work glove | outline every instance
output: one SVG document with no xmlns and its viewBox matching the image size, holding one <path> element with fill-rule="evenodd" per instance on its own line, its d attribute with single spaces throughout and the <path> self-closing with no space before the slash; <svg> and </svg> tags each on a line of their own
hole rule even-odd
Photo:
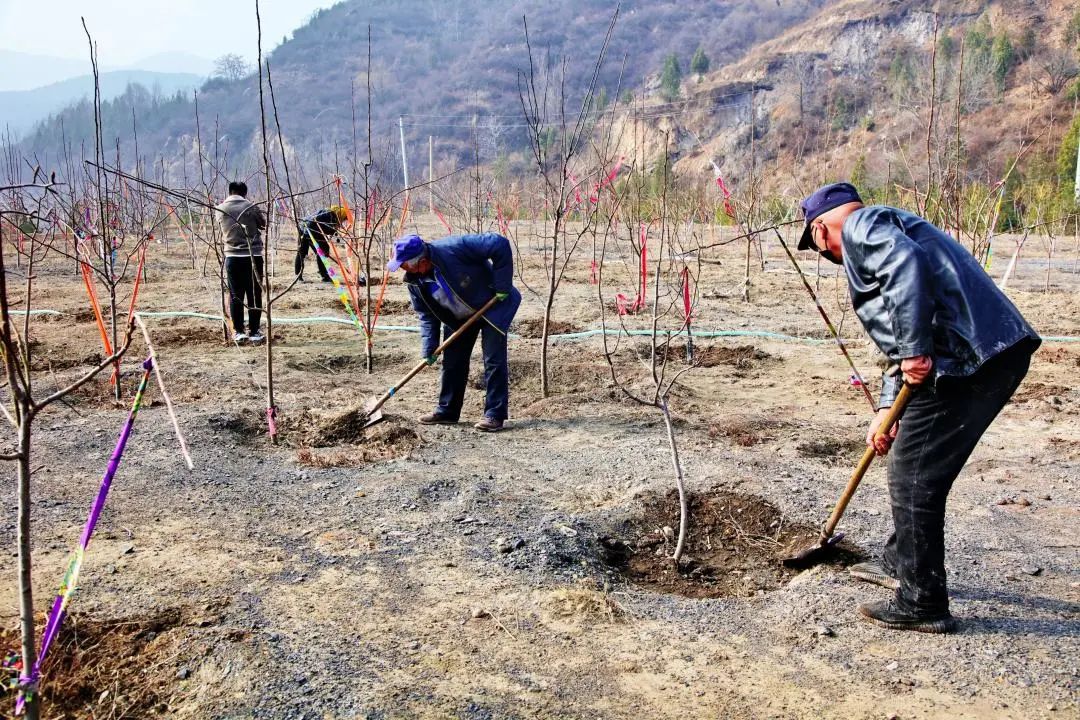
<svg viewBox="0 0 1080 720">
<path fill-rule="evenodd" d="M 427 365 L 430 366 L 434 365 L 437 361 L 437 355 L 432 355 L 425 358 L 424 359 Z"/>
<path fill-rule="evenodd" d="M 505 301 L 509 297 L 510 293 L 506 292 L 495 292 L 495 298 L 500 302 Z"/>
</svg>

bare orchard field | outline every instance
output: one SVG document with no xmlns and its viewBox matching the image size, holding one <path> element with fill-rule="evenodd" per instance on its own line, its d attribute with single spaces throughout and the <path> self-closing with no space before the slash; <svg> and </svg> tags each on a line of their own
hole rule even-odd
<svg viewBox="0 0 1080 720">
<path fill-rule="evenodd" d="M 46 667 L 46 717 L 328 718 L 1079 718 L 1080 582 L 1077 547 L 1080 506 L 1080 343 L 1046 342 L 1016 397 L 989 431 L 952 491 L 947 531 L 948 569 L 960 634 L 937 636 L 888 632 L 855 619 L 855 603 L 885 597 L 885 590 L 850 580 L 839 563 L 792 575 L 778 559 L 826 517 L 861 450 L 869 409 L 836 348 L 824 341 L 824 327 L 778 246 L 768 244 L 765 272 L 755 265 L 750 304 L 740 301 L 744 245 L 710 250 L 700 280 L 695 329 L 781 332 L 804 340 L 752 336 L 697 340 L 701 365 L 682 376 L 671 397 L 693 508 L 689 561 L 682 576 L 668 566 L 676 509 L 667 443 L 658 411 L 629 402 L 611 382 L 598 336 L 552 344 L 552 397 L 541 398 L 538 379 L 540 298 L 525 289 L 517 338 L 511 340 L 512 418 L 506 433 L 478 435 L 469 426 L 427 428 L 412 420 L 432 407 L 438 373 L 427 370 L 387 406 L 389 422 L 363 432 L 348 412 L 395 381 L 420 355 L 414 333 L 377 332 L 374 375 L 363 374 L 363 345 L 354 329 L 340 324 L 275 325 L 275 363 L 283 442 L 272 448 L 263 434 L 265 353 L 224 343 L 214 323 L 192 319 L 147 320 L 197 468 L 184 469 L 159 393 L 152 386 L 89 552 L 68 623 Z M 43 612 L 57 587 L 131 399 L 145 348 L 138 339 L 123 366 L 124 407 L 111 404 L 106 375 L 38 420 L 33 477 L 36 602 Z M 33 306 L 66 314 L 35 317 L 30 325 L 40 389 L 60 385 L 102 354 L 80 279 L 59 263 L 39 272 Z M 1070 239 L 1060 240 L 1046 292 L 1045 259 L 1026 247 L 1008 293 L 1037 328 L 1047 336 L 1080 336 L 1080 277 Z M 215 281 L 191 269 L 183 247 L 153 246 L 139 306 L 146 311 L 217 311 Z M 884 543 L 891 524 L 882 463 L 875 463 L 841 525 L 849 539 L 842 559 L 872 554 Z M 553 309 L 560 333 L 599 328 L 599 307 L 587 250 L 575 258 Z M 0 523 L 2 650 L 14 648 L 17 625 L 14 482 Z M 821 293 L 867 375 L 877 375 L 853 315 L 837 307 L 847 294 L 830 266 L 820 281 Z M 278 301 L 276 316 L 344 316 L 326 285 L 308 283 Z M 605 302 L 618 290 L 633 296 L 632 257 L 605 263 Z M 394 282 L 380 324 L 415 325 L 402 285 Z M 616 362 L 631 386 L 644 388 L 645 372 L 623 339 Z M 538 291 L 544 284 L 540 254 L 522 240 L 524 279 Z M 466 419 L 480 417 L 482 391 L 467 396 Z M 681 339 L 669 351 L 673 368 L 682 364 Z M 1003 273 L 1009 253 L 998 251 L 992 274 Z"/>
</svg>

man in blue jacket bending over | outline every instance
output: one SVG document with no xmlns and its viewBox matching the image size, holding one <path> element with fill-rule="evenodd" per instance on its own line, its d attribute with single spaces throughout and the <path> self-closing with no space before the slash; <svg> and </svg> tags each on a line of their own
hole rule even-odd
<svg viewBox="0 0 1080 720">
<path fill-rule="evenodd" d="M 427 243 L 416 235 L 407 236 L 395 242 L 393 257 L 387 267 L 392 271 L 404 269 L 412 305 L 419 315 L 423 357 L 432 365 L 436 360 L 434 353 L 442 338 L 448 337 L 494 296 L 500 301 L 444 351 L 439 404 L 433 412 L 418 419 L 422 424 L 454 424 L 458 422 L 468 381 L 470 358 L 476 340 L 480 335 L 485 368 L 486 394 L 484 417 L 474 427 L 483 432 L 499 432 L 508 416 L 508 365 L 507 332 L 521 302 L 521 295 L 512 283 L 513 263 L 511 245 L 505 237 L 494 233 L 449 236 Z"/>
</svg>

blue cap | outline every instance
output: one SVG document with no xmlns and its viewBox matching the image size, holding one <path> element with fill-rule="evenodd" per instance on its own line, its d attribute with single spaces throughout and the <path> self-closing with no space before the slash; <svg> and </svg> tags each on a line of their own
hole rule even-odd
<svg viewBox="0 0 1080 720">
<path fill-rule="evenodd" d="M 854 186 L 848 183 L 835 183 L 821 187 L 800 203 L 800 207 L 805 221 L 804 229 L 798 245 L 798 250 L 816 249 L 811 232 L 811 225 L 812 221 L 825 213 L 842 205 L 853 202 L 863 202 Z"/>
<path fill-rule="evenodd" d="M 420 236 L 414 234 L 400 238 L 394 244 L 394 252 L 393 257 L 387 265 L 388 270 L 393 272 L 399 270 L 402 264 L 409 261 L 414 260 L 422 255 L 426 246 Z"/>
</svg>

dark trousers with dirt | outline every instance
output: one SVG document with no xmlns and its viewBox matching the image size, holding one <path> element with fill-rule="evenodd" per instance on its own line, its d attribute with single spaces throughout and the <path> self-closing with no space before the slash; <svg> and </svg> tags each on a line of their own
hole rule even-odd
<svg viewBox="0 0 1080 720">
<path fill-rule="evenodd" d="M 439 403 L 436 413 L 454 421 L 459 419 L 468 382 L 471 355 L 479 335 L 481 341 L 486 387 L 485 416 L 496 420 L 505 421 L 508 417 L 509 379 L 507 336 L 496 328 L 481 320 L 470 327 L 453 343 L 444 350 Z M 449 337 L 457 328 L 444 324 L 444 339 Z"/>
<path fill-rule="evenodd" d="M 298 247 L 294 262 L 294 274 L 302 277 L 306 260 L 308 254 L 313 248 L 311 234 L 305 231 L 299 233 L 298 243 Z M 324 280 L 329 280 L 329 276 L 321 257 L 316 253 L 315 259 L 320 277 Z M 319 248 L 325 256 L 329 258 L 330 254 L 330 247 L 329 242 L 325 239 L 320 238 L 316 240 Z"/>
<path fill-rule="evenodd" d="M 260 330 L 262 307 L 263 257 L 225 257 L 225 272 L 230 298 L 230 314 L 233 328 L 236 333 L 245 333 L 244 320 L 244 308 L 248 309 L 248 334 L 254 334 Z"/>
<path fill-rule="evenodd" d="M 1013 394 L 1026 374 L 1030 363 L 1031 349 L 1022 345 L 1011 348 L 992 358 L 969 378 L 939 378 L 936 387 L 929 383 L 915 387 L 900 424 L 899 431 L 888 461 L 888 480 L 895 531 L 886 544 L 884 568 L 901 582 L 895 596 L 898 609 L 917 617 L 939 617 L 949 612 L 944 559 L 944 530 L 946 499 L 954 481 L 985 431 Z"/>
</svg>

